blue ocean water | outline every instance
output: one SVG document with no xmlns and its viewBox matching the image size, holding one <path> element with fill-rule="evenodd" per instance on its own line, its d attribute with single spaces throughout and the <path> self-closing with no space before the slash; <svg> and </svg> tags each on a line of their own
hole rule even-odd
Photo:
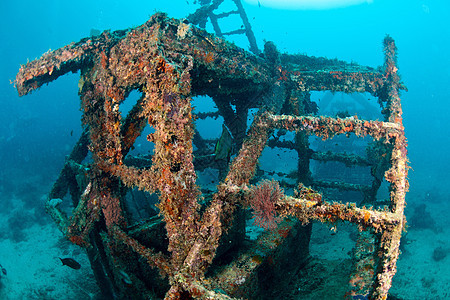
<svg viewBox="0 0 450 300">
<path fill-rule="evenodd" d="M 373 0 L 338 8 L 302 9 L 276 8 L 272 1 L 242 1 L 261 50 L 264 40 L 273 41 L 281 52 L 298 53 L 339 59 L 375 67 L 383 64 L 382 40 L 387 33 L 395 39 L 398 49 L 399 74 L 409 90 L 401 94 L 411 170 L 409 174 L 410 190 L 407 196 L 407 219 L 411 220 L 403 255 L 400 259 L 392 290 L 403 299 L 445 299 L 445 289 L 450 290 L 449 250 L 450 246 L 445 211 L 449 208 L 448 171 L 450 160 L 447 149 L 450 133 L 448 124 L 450 109 L 448 102 L 450 94 L 450 28 L 448 20 L 450 4 L 447 0 Z M 27 229 L 35 225 L 52 224 L 43 209 L 43 197 L 49 190 L 81 132 L 78 87 L 79 74 L 69 74 L 20 99 L 12 83 L 21 64 L 39 57 L 50 49 L 56 49 L 90 35 L 91 29 L 114 30 L 141 25 L 156 11 L 167 12 L 170 17 L 184 18 L 198 7 L 194 0 L 152 1 L 81 1 L 71 2 L 55 0 L 31 1 L 4 1 L 0 2 L 0 121 L 0 240 L 8 240 L 18 245 L 28 239 Z M 0 274 L 0 289 L 6 289 L 15 263 L 6 255 L 0 257 L 0 264 L 9 271 L 7 275 Z M 247 41 L 241 38 L 232 39 L 242 48 L 248 49 Z M 224 27 L 233 28 L 234 20 L 224 23 Z"/>
</svg>

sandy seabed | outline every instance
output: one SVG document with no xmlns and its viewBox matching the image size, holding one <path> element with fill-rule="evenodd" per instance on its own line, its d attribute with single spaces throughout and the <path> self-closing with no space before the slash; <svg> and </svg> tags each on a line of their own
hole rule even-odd
<svg viewBox="0 0 450 300">
<path fill-rule="evenodd" d="M 36 224 L 24 230 L 24 239 L 18 243 L 8 239 L 0 239 L 0 263 L 7 271 L 7 275 L 0 278 L 0 299 L 10 300 L 23 299 L 95 299 L 99 291 L 85 251 L 67 241 L 52 222 L 45 225 Z M 440 230 L 436 232 L 430 229 L 408 229 L 406 241 L 398 263 L 398 270 L 393 282 L 393 286 L 390 291 L 397 299 L 450 299 L 450 254 L 439 261 L 433 260 L 433 253 L 438 246 L 450 250 L 450 229 L 446 226 L 447 222 L 445 212 L 449 209 L 441 204 L 429 203 L 427 207 L 432 213 Z M 341 289 L 346 284 L 345 273 L 351 270 L 351 251 L 354 244 L 355 227 L 348 224 L 338 225 L 336 231 L 332 230 L 330 225 L 314 223 L 311 241 L 311 252 L 312 262 L 308 270 L 300 271 L 299 276 L 313 276 L 315 282 L 314 291 L 305 291 L 305 280 L 298 279 L 298 292 L 291 295 L 290 299 L 342 299 L 342 295 L 334 297 L 333 289 Z M 79 271 L 62 265 L 60 258 L 71 257 L 83 265 Z M 7 215 L 0 213 L 0 225 L 4 226 Z M 313 281 L 309 278 L 308 285 Z"/>
<path fill-rule="evenodd" d="M 92 299 L 99 292 L 87 256 L 83 250 L 65 240 L 61 232 L 52 224 L 41 226 L 36 224 L 25 230 L 26 240 L 14 244 L 10 239 L 0 240 L 0 257 L 2 266 L 7 270 L 7 275 L 1 278 L 0 299 L 10 300 L 27 299 Z M 81 264 L 81 269 L 75 270 L 61 264 L 60 258 L 71 257 Z"/>
</svg>

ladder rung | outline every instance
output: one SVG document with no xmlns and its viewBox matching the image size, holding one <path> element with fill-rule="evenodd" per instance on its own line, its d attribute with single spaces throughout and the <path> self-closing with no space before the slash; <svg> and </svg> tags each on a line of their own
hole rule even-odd
<svg viewBox="0 0 450 300">
<path fill-rule="evenodd" d="M 233 14 L 239 14 L 239 12 L 237 11 L 229 11 L 231 12 L 226 12 L 218 14 L 215 14 L 216 18 L 224 18 L 229 16 Z"/>
<path fill-rule="evenodd" d="M 340 181 L 334 181 L 318 180 L 314 180 L 312 184 L 314 186 L 325 188 L 332 188 L 342 190 L 364 191 L 370 190 L 372 186 L 358 184 L 354 184 Z"/>
<path fill-rule="evenodd" d="M 239 30 L 229 31 L 231 32 L 222 33 L 222 35 L 231 35 L 240 34 L 244 34 L 246 33 L 245 29 L 237 29 Z"/>
</svg>

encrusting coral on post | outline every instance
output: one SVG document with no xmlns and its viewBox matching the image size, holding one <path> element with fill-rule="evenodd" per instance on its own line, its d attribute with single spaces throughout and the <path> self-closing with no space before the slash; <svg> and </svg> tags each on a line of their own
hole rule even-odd
<svg viewBox="0 0 450 300">
<path fill-rule="evenodd" d="M 60 228 L 72 242 L 87 248 L 96 277 L 104 294 L 139 299 L 153 294 L 151 285 L 168 299 L 192 298 L 207 299 L 230 299 L 234 297 L 255 297 L 258 284 L 257 268 L 270 258 L 282 266 L 284 252 L 276 250 L 283 246 L 298 250 L 295 242 L 297 226 L 316 220 L 323 222 L 347 221 L 356 224 L 364 233 L 358 240 L 355 255 L 372 268 L 363 268 L 356 263 L 349 284 L 349 296 L 370 295 L 370 299 L 386 299 L 395 270 L 401 232 L 404 225 L 403 209 L 407 183 L 406 141 L 402 122 L 399 89 L 404 89 L 397 74 L 395 44 L 390 36 L 385 39 L 385 73 L 353 64 L 298 55 L 283 55 L 272 63 L 253 55 L 182 20 L 171 19 L 160 13 L 154 15 L 145 24 L 132 29 L 103 33 L 45 54 L 40 58 L 21 67 L 14 83 L 20 95 L 25 95 L 66 73 L 81 70 L 79 89 L 85 132 L 67 162 L 49 197 L 47 209 Z M 253 188 L 250 181 L 256 176 L 258 160 L 275 129 L 319 136 L 324 140 L 340 134 L 370 135 L 390 160 L 384 176 L 390 184 L 391 205 L 383 210 L 370 209 L 350 203 L 328 202 L 319 192 L 301 185 L 293 196 L 286 195 L 277 182 L 263 181 Z M 195 95 L 209 95 L 216 101 L 226 123 L 241 119 L 231 131 L 242 136 L 234 142 L 241 147 L 228 167 L 228 172 L 211 197 L 203 198 L 194 166 L 194 116 L 191 101 Z M 325 90 L 351 92 L 369 92 L 378 97 L 386 122 L 361 120 L 356 117 L 336 118 L 302 115 L 294 94 Z M 238 248 L 243 237 L 240 215 L 248 208 L 254 208 L 258 221 L 271 231 L 260 238 L 258 250 L 242 250 L 227 267 L 208 274 L 226 241 Z M 126 199 L 127 190 L 136 189 L 158 194 L 159 217 L 150 218 L 138 224 L 131 224 Z M 150 166 L 142 168 L 128 164 L 126 156 L 146 125 L 155 129 L 146 138 L 155 145 Z M 61 198 L 70 190 L 75 208 L 69 218 L 51 199 Z M 143 94 L 126 116 L 121 115 L 120 105 L 134 89 Z M 365 159 L 331 154 L 325 158 L 377 167 Z M 249 108 L 260 108 L 245 139 L 246 123 L 242 118 L 247 119 Z M 89 149 L 93 160 L 87 165 L 81 164 Z M 291 114 L 283 106 L 288 100 L 291 104 Z M 305 151 L 305 143 L 296 150 Z M 231 103 L 238 108 L 235 113 L 231 108 Z M 159 275 L 152 273 L 152 268 L 158 269 Z M 294 220 L 281 220 L 290 215 Z M 249 101 L 259 94 L 258 101 Z"/>
</svg>

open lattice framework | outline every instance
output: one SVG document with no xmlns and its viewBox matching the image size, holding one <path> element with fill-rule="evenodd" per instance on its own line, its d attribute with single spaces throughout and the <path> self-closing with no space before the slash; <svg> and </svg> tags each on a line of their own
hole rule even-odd
<svg viewBox="0 0 450 300">
<path fill-rule="evenodd" d="M 105 272 L 111 275 L 113 287 L 103 288 L 142 296 L 149 292 L 144 280 L 125 257 L 130 253 L 136 254 L 169 280 L 166 299 L 178 299 L 186 296 L 205 299 L 226 299 L 244 294 L 239 290 L 261 262 L 248 260 L 245 267 L 230 264 L 235 273 L 208 278 L 205 273 L 212 263 L 222 236 L 229 230 L 238 209 L 248 208 L 253 200 L 254 190 L 249 183 L 254 176 L 259 158 L 272 132 L 279 129 L 313 135 L 326 139 L 341 134 L 354 134 L 359 137 L 370 136 L 386 150 L 379 155 L 390 164 L 383 175 L 390 185 L 390 205 L 384 210 L 371 209 L 348 203 L 327 202 L 318 191 L 303 187 L 293 196 L 283 196 L 275 200 L 275 211 L 279 217 L 291 216 L 305 224 L 313 220 L 325 222 L 347 221 L 356 224 L 363 231 L 357 243 L 355 256 L 359 258 L 349 281 L 349 296 L 370 294 L 370 299 L 386 299 L 395 272 L 404 220 L 405 193 L 408 187 L 406 145 L 399 92 L 403 87 L 399 80 L 394 41 L 389 36 L 384 39 L 385 62 L 382 72 L 370 68 L 333 61 L 309 58 L 302 68 L 281 65 L 266 52 L 266 59 L 255 56 L 182 20 L 171 19 L 163 14 L 155 14 L 148 22 L 136 28 L 113 32 L 106 31 L 96 37 L 90 37 L 45 54 L 21 67 L 15 81 L 20 96 L 25 95 L 69 72 L 81 71 L 79 86 L 85 131 L 75 147 L 49 197 L 47 209 L 61 230 L 73 243 L 98 250 L 101 243 L 106 247 L 102 253 Z M 231 101 L 242 103 L 255 95 L 261 95 L 260 108 L 241 147 L 212 198 L 202 209 L 200 188 L 196 185 L 193 149 L 194 126 L 191 97 L 204 94 L 224 102 L 223 108 Z M 369 92 L 378 97 L 385 121 L 360 120 L 356 117 L 340 118 L 280 113 L 284 102 L 294 105 L 288 91 L 301 92 L 318 91 Z M 160 251 L 142 242 L 130 230 L 123 202 L 124 190 L 133 186 L 151 193 L 159 193 L 159 210 L 166 230 L 167 251 Z M 156 130 L 146 138 L 155 144 L 150 168 L 137 168 L 123 162 L 136 139 L 148 124 Z M 69 189 L 76 206 L 70 219 L 50 200 L 64 195 Z M 141 91 L 142 96 L 126 116 L 122 116 L 119 107 L 133 89 Z M 134 283 L 133 287 L 127 286 L 120 280 L 123 268 Z M 87 168 L 81 163 L 89 150 L 92 154 L 92 161 Z M 147 224 L 133 231 L 150 230 Z"/>
</svg>

